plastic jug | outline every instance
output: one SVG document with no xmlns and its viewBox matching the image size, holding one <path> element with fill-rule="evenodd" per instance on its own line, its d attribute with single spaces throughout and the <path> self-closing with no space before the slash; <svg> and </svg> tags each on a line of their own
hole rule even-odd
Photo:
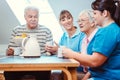
<svg viewBox="0 0 120 80">
<path fill-rule="evenodd" d="M 30 36 L 23 39 L 22 42 L 22 46 L 23 50 L 21 56 L 28 57 L 40 57 L 41 55 L 40 51 L 40 47 L 35 35 L 30 35 Z"/>
</svg>

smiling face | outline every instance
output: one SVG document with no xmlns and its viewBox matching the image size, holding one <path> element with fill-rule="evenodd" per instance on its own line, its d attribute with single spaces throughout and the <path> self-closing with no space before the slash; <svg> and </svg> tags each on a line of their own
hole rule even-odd
<svg viewBox="0 0 120 80">
<path fill-rule="evenodd" d="M 62 26 L 67 30 L 69 30 L 73 28 L 73 18 L 71 14 L 69 12 L 65 11 L 62 13 L 61 13 L 60 17 L 60 21 L 59 21 Z"/>
<path fill-rule="evenodd" d="M 80 28 L 80 32 L 81 31 L 85 33 L 88 33 L 93 26 L 94 28 L 94 22 L 92 21 L 90 21 L 90 19 L 87 14 L 81 14 L 78 19 L 78 23 Z"/>
<path fill-rule="evenodd" d="M 25 13 L 25 18 L 27 25 L 27 26 L 29 29 L 33 29 L 37 27 L 38 26 L 38 22 L 39 18 L 38 20 L 39 14 L 37 13 L 40 13 L 36 10 L 28 9 Z"/>
</svg>

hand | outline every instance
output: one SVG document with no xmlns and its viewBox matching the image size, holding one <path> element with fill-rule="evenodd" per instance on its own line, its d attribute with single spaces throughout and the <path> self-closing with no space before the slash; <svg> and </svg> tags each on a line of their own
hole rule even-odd
<svg viewBox="0 0 120 80">
<path fill-rule="evenodd" d="M 63 56 L 67 58 L 73 58 L 74 54 L 74 50 L 73 52 L 71 49 L 64 47 L 62 49 Z"/>
<path fill-rule="evenodd" d="M 55 46 L 46 45 L 45 48 L 46 51 L 51 53 L 53 54 L 59 49 L 57 48 L 59 47 Z"/>
<path fill-rule="evenodd" d="M 87 72 L 82 79 L 83 80 L 88 80 L 89 79 L 91 75 L 90 72 Z"/>
<path fill-rule="evenodd" d="M 9 56 L 13 56 L 14 54 L 14 49 L 12 48 L 8 48 L 6 52 L 6 55 Z"/>
<path fill-rule="evenodd" d="M 55 54 L 57 51 L 59 46 L 54 40 L 55 46 L 47 43 L 45 46 L 45 49 L 46 51 L 52 53 L 50 54 Z"/>
</svg>

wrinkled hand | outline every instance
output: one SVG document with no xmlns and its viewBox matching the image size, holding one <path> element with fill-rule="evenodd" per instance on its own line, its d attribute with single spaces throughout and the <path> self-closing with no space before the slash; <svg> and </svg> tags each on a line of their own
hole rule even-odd
<svg viewBox="0 0 120 80">
<path fill-rule="evenodd" d="M 50 42 L 51 43 L 48 42 L 46 43 L 45 48 L 46 51 L 51 53 L 52 54 L 56 54 L 56 52 L 57 52 L 59 47 L 58 42 L 57 44 L 54 40 L 55 46 Z"/>
<path fill-rule="evenodd" d="M 45 45 L 45 49 L 46 51 L 51 53 L 54 54 L 58 49 L 58 47 L 56 46 Z"/>
<path fill-rule="evenodd" d="M 71 49 L 64 47 L 63 49 L 62 47 L 62 52 L 64 57 L 69 58 L 73 58 L 74 54 L 74 50 L 73 52 Z"/>
<path fill-rule="evenodd" d="M 8 48 L 6 52 L 6 55 L 9 56 L 13 56 L 14 54 L 14 49 L 12 48 Z"/>
</svg>

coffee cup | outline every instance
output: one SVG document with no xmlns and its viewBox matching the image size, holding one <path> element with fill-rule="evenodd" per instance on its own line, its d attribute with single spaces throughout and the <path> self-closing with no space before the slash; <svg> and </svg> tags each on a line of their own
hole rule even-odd
<svg viewBox="0 0 120 80">
<path fill-rule="evenodd" d="M 65 46 L 60 46 L 58 49 L 57 57 L 62 58 L 63 57 L 62 50 Z"/>
<path fill-rule="evenodd" d="M 14 55 L 20 55 L 22 50 L 21 47 L 16 47 L 12 48 L 14 49 Z"/>
<path fill-rule="evenodd" d="M 47 42 L 46 41 L 46 46 L 53 46 L 53 42 L 51 41 Z M 50 52 L 46 52 L 46 56 L 47 54 L 48 56 L 52 54 Z"/>
</svg>

